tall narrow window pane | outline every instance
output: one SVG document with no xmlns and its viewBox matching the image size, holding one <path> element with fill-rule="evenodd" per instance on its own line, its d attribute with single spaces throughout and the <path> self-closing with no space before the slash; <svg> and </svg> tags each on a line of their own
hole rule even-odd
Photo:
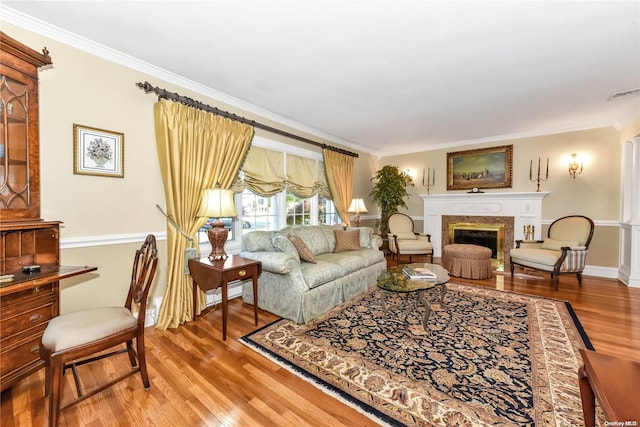
<svg viewBox="0 0 640 427">
<path fill-rule="evenodd" d="M 331 199 L 321 195 L 318 195 L 318 221 L 320 224 L 331 225 L 340 223 L 340 219 L 335 209 L 335 205 Z"/>
<path fill-rule="evenodd" d="M 278 222 L 278 209 L 277 196 L 266 197 L 257 195 L 249 190 L 245 189 L 242 194 L 242 206 L 243 234 L 255 230 L 260 230 L 267 231 L 279 229 Z"/>
<path fill-rule="evenodd" d="M 287 192 L 286 197 L 287 221 L 287 225 L 308 225 L 311 223 L 310 204 L 309 199 L 299 197 Z"/>
</svg>

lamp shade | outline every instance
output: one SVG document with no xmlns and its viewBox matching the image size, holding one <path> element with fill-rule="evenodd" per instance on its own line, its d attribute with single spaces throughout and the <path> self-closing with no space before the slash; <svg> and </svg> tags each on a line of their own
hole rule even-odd
<svg viewBox="0 0 640 427">
<path fill-rule="evenodd" d="M 222 189 L 218 186 L 214 187 L 216 188 L 203 190 L 202 201 L 197 214 L 198 217 L 210 217 L 217 218 L 236 217 L 236 212 L 234 202 L 234 195 L 232 191 L 227 189 Z"/>
<path fill-rule="evenodd" d="M 353 213 L 366 213 L 368 212 L 366 207 L 363 201 L 363 199 L 359 198 L 356 198 L 352 199 L 351 203 L 348 209 L 348 212 Z"/>
</svg>

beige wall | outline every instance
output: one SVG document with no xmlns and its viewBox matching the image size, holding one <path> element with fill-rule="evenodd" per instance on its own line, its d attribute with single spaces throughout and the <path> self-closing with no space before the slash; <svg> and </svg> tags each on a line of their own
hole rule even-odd
<svg viewBox="0 0 640 427">
<path fill-rule="evenodd" d="M 564 215 L 581 214 L 591 217 L 598 225 L 587 263 L 607 267 L 618 267 L 618 223 L 620 215 L 621 151 L 620 132 L 611 127 L 480 144 L 381 158 L 381 164 L 394 164 L 404 169 L 409 168 L 421 172 L 415 180 L 416 186 L 410 189 L 407 214 L 414 216 L 423 216 L 423 202 L 418 194 L 426 194 L 426 190 L 422 185 L 422 168 L 436 168 L 435 186 L 430 194 L 446 193 L 446 158 L 447 152 L 513 144 L 513 163 L 512 188 L 487 191 L 536 191 L 536 184 L 529 181 L 530 163 L 533 159 L 533 172 L 535 177 L 539 156 L 544 173 L 547 156 L 549 160 L 549 180 L 541 183 L 541 191 L 550 192 L 543 200 L 543 222 L 549 222 Z M 572 152 L 585 157 L 583 173 L 574 179 L 568 174 L 568 162 Z"/>
<path fill-rule="evenodd" d="M 157 158 L 153 118 L 153 106 L 157 97 L 143 93 L 134 83 L 148 81 L 153 84 L 209 104 L 294 133 L 300 133 L 186 89 L 3 22 L 1 31 L 38 51 L 47 46 L 54 64 L 40 70 L 40 116 L 42 217 L 48 220 L 60 220 L 64 222 L 61 228 L 62 249 L 61 262 L 68 265 L 98 265 L 97 273 L 62 281 L 61 308 L 62 313 L 105 304 L 120 305 L 125 299 L 134 251 L 140 245 L 145 234 L 152 233 L 162 236 L 165 232 L 165 220 L 154 205 L 164 206 L 164 193 Z M 124 133 L 125 155 L 124 179 L 73 174 L 73 123 Z M 361 154 L 355 161 L 356 179 L 354 190 L 368 195 L 369 178 L 375 170 L 376 159 L 368 154 Z M 166 241 L 159 241 L 159 271 L 150 296 L 156 301 L 166 290 Z M 256 134 L 320 153 L 320 148 L 258 130 Z M 130 240 L 132 236 L 141 240 L 136 243 L 111 243 Z M 86 240 L 94 242 L 89 247 L 77 247 Z M 329 142 L 307 135 L 301 135 L 323 142 Z M 348 147 L 342 147 L 351 151 L 358 151 Z"/>
<path fill-rule="evenodd" d="M 146 81 L 229 111 L 290 131 L 297 132 L 202 95 L 3 22 L 4 32 L 38 51 L 47 46 L 54 64 L 40 71 L 40 112 L 42 217 L 49 220 L 62 220 L 61 237 L 64 245 L 61 256 L 62 263 L 69 265 L 97 265 L 97 273 L 63 281 L 61 311 L 65 312 L 103 304 L 120 305 L 124 299 L 134 250 L 140 243 L 111 243 L 150 233 L 165 234 L 165 221 L 154 205 L 164 206 L 164 195 L 157 159 L 153 121 L 153 106 L 157 97 L 148 95 L 135 86 L 135 82 Z M 512 191 L 534 191 L 536 186 L 528 181 L 528 166 L 531 159 L 551 157 L 551 179 L 542 185 L 542 190 L 551 192 L 544 202 L 543 217 L 547 220 L 571 213 L 584 213 L 599 221 L 617 221 L 619 216 L 621 134 L 612 129 L 597 129 L 589 131 L 577 132 L 424 152 L 379 159 L 363 152 L 355 161 L 354 196 L 363 197 L 371 215 L 362 223 L 373 226 L 377 208 L 368 196 L 371 188 L 370 178 L 382 164 L 395 164 L 418 171 L 431 167 L 437 170 L 435 193 L 444 193 L 446 151 L 514 143 L 514 183 Z M 73 174 L 73 123 L 125 133 L 125 163 L 123 179 Z M 599 256 L 599 265 L 617 266 L 617 227 L 597 227 L 594 250 Z M 159 274 L 150 295 L 155 300 L 163 296 L 166 287 L 166 242 L 160 240 Z M 566 172 L 566 157 L 573 152 L 589 155 L 584 174 L 573 181 Z M 426 192 L 419 186 L 411 190 L 408 214 L 422 216 L 422 201 L 417 195 Z M 282 137 L 257 131 L 261 135 L 302 148 L 319 151 L 316 147 Z M 96 242 L 87 247 L 79 247 L 78 242 L 85 240 Z M 637 131 L 640 126 L 631 126 L 627 132 Z"/>
</svg>

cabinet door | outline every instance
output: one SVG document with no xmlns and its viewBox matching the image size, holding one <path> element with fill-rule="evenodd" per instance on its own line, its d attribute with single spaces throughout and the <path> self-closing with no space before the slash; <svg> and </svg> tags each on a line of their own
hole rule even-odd
<svg viewBox="0 0 640 427">
<path fill-rule="evenodd" d="M 40 213 L 39 137 L 38 116 L 38 68 L 47 64 L 51 64 L 51 60 L 46 49 L 39 53 L 6 35 L 0 30 L 0 220 L 16 220 L 39 219 Z"/>
<path fill-rule="evenodd" d="M 29 164 L 28 113 L 28 85 L 4 75 L 0 75 L 0 108 L 1 112 L 0 121 L 0 205 L 3 209 L 12 210 L 25 210 L 30 208 L 33 202 L 30 189 L 31 173 L 29 169 Z"/>
</svg>

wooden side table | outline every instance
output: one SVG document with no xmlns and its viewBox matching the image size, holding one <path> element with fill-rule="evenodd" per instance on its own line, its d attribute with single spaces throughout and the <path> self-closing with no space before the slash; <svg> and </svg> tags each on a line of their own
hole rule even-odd
<svg viewBox="0 0 640 427">
<path fill-rule="evenodd" d="M 578 373 L 585 425 L 587 427 L 595 426 L 595 397 L 597 396 L 609 425 L 630 426 L 637 426 L 640 421 L 640 405 L 638 405 L 638 384 L 640 384 L 640 362 L 623 359 L 589 350 L 579 349 L 585 366 L 580 368 Z"/>
<path fill-rule="evenodd" d="M 197 286 L 204 292 L 221 287 L 222 292 L 223 340 L 226 340 L 226 332 L 228 309 L 228 283 L 240 280 L 246 280 L 251 278 L 253 283 L 254 307 L 254 315 L 255 325 L 258 325 L 258 313 L 257 308 L 258 302 L 258 279 L 262 270 L 262 265 L 260 261 L 253 260 L 234 255 L 230 255 L 226 260 L 211 260 L 207 257 L 203 257 L 198 259 L 189 259 L 188 264 L 189 269 L 193 282 L 193 319 L 196 320 L 197 296 Z"/>
</svg>

